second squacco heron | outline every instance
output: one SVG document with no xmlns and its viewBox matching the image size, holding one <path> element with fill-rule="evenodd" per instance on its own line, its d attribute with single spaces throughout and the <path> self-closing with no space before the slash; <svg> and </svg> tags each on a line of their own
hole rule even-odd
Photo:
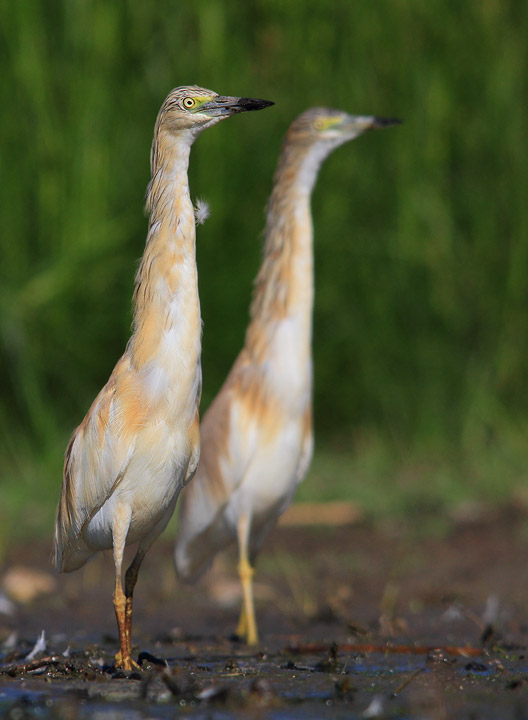
<svg viewBox="0 0 528 720">
<path fill-rule="evenodd" d="M 180 490 L 194 476 L 200 452 L 198 410 L 201 388 L 201 324 L 195 249 L 195 215 L 189 192 L 188 169 L 191 146 L 203 130 L 236 113 L 260 109 L 273 103 L 254 99 L 222 96 L 200 87 L 190 86 L 175 88 L 162 105 L 156 122 L 151 153 L 151 176 L 146 203 L 150 213 L 146 246 L 135 281 L 133 332 L 124 353 L 67 446 L 63 483 L 55 530 L 55 562 L 60 571 L 71 571 L 80 567 L 98 551 L 112 548 L 115 567 L 114 603 L 120 642 L 115 665 L 129 671 L 134 664 L 131 655 L 132 596 L 141 563 L 172 515 Z M 138 543 L 137 551 L 123 581 L 122 568 L 125 545 Z"/>
<path fill-rule="evenodd" d="M 313 234 L 310 200 L 320 166 L 333 149 L 371 129 L 385 127 L 400 121 L 367 116 L 354 116 L 334 109 L 314 108 L 303 113 L 292 123 L 283 142 L 267 212 L 263 261 L 256 280 L 245 343 L 224 384 L 205 415 L 201 427 L 202 454 L 195 480 L 182 494 L 175 562 L 179 575 L 187 580 L 198 577 L 206 568 L 216 553 L 234 540 L 238 540 L 239 558 L 238 571 L 242 586 L 243 603 L 237 632 L 249 645 L 258 643 L 252 584 L 254 560 L 265 538 L 292 499 L 296 488 L 308 469 L 312 454 L 312 314 L 314 295 L 313 270 Z"/>
</svg>

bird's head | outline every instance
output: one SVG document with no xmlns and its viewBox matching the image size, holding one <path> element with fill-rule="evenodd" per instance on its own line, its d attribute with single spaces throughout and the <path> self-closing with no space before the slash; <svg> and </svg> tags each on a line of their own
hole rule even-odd
<svg viewBox="0 0 528 720">
<path fill-rule="evenodd" d="M 299 186 L 309 195 L 315 183 L 320 165 L 335 148 L 357 137 L 367 130 L 398 124 L 400 120 L 370 116 L 354 116 L 339 110 L 324 108 L 311 108 L 302 113 L 292 122 L 284 140 L 277 172 L 282 173 L 285 168 L 297 167 L 297 178 Z"/>
<path fill-rule="evenodd" d="M 288 140 L 296 144 L 309 146 L 316 145 L 327 148 L 329 152 L 340 145 L 357 137 L 367 130 L 385 127 L 400 123 L 399 119 L 368 116 L 351 115 L 339 110 L 324 108 L 310 108 L 295 119 L 290 128 Z"/>
<path fill-rule="evenodd" d="M 270 101 L 251 98 L 224 96 L 218 94 L 213 91 L 196 86 L 182 86 L 171 91 L 160 109 L 157 122 L 158 129 L 167 131 L 172 134 L 189 133 L 193 136 L 199 134 L 202 130 L 238 113 L 262 109 L 274 104 Z"/>
</svg>

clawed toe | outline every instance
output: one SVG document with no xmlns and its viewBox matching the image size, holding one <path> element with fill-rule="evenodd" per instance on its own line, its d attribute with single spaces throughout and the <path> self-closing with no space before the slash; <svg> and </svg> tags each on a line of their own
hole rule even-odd
<svg viewBox="0 0 528 720">
<path fill-rule="evenodd" d="M 140 669 L 140 665 L 134 661 L 130 655 L 124 657 L 120 649 L 115 657 L 115 665 L 116 669 L 121 669 L 127 672 L 134 670 Z"/>
</svg>

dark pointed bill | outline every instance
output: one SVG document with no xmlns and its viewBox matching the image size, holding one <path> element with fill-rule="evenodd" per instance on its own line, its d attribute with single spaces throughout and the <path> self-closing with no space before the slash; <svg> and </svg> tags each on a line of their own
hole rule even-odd
<svg viewBox="0 0 528 720">
<path fill-rule="evenodd" d="M 401 120 L 394 118 L 386 118 L 374 116 L 352 115 L 343 114 L 342 118 L 338 125 L 336 125 L 336 130 L 346 132 L 351 132 L 355 136 L 368 130 L 382 128 L 401 123 Z"/>
<path fill-rule="evenodd" d="M 205 112 L 211 116 L 216 116 L 229 115 L 249 111 L 260 110 L 275 104 L 274 102 L 261 99 L 251 98 L 245 98 L 225 96 L 217 96 L 212 100 L 203 104 L 200 108 L 200 112 Z"/>
<path fill-rule="evenodd" d="M 372 126 L 374 128 L 381 128 L 402 123 L 402 119 L 395 118 L 373 117 L 373 121 Z"/>
</svg>

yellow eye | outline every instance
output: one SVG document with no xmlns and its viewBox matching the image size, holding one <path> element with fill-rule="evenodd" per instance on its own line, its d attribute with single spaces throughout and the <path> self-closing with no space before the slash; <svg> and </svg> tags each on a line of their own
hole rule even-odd
<svg viewBox="0 0 528 720">
<path fill-rule="evenodd" d="M 186 97 L 183 101 L 183 105 L 186 109 L 190 109 L 194 107 L 196 105 L 196 101 L 195 99 L 190 97 Z"/>
<path fill-rule="evenodd" d="M 323 130 L 328 125 L 327 121 L 323 118 L 317 118 L 314 122 L 314 128 L 317 130 Z"/>
</svg>

